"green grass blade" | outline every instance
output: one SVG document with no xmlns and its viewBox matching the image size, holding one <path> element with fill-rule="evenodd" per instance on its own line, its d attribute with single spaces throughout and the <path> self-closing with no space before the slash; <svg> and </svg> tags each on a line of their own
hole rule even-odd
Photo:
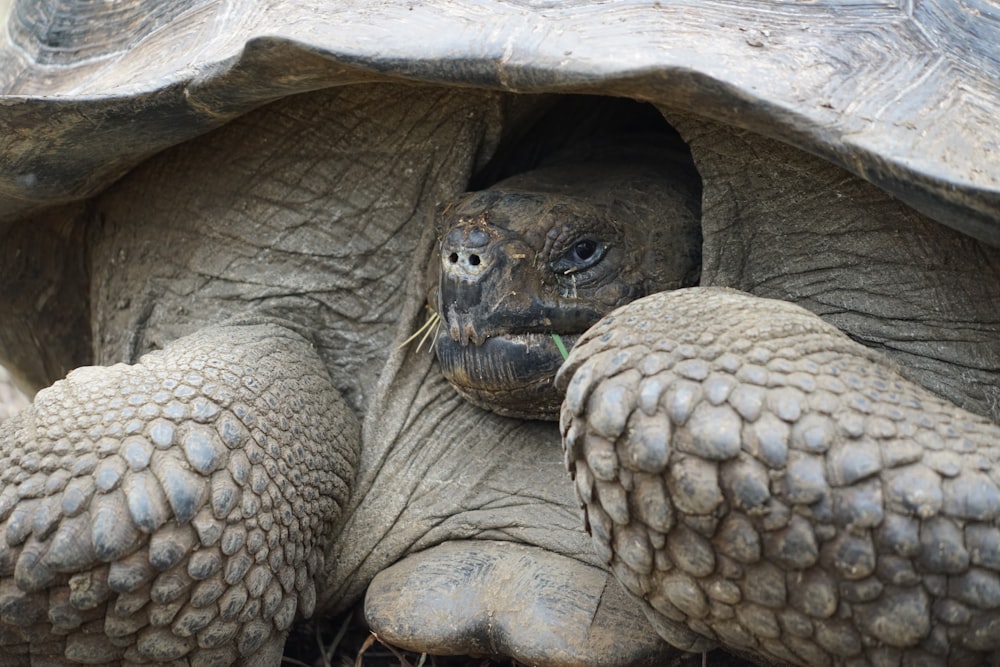
<svg viewBox="0 0 1000 667">
<path fill-rule="evenodd" d="M 556 345 L 564 360 L 568 359 L 568 353 L 566 348 L 560 336 L 560 335 L 553 333 L 551 335 Z"/>
</svg>

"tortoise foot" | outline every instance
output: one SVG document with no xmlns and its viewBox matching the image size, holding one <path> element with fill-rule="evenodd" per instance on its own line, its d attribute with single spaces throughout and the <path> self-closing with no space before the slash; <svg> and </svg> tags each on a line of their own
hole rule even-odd
<svg viewBox="0 0 1000 667">
<path fill-rule="evenodd" d="M 797 306 L 720 289 L 699 288 L 655 295 L 619 309 L 583 336 L 559 376 L 567 391 L 561 420 L 566 454 L 596 547 L 628 591 L 638 597 L 665 639 L 691 631 L 759 660 L 803 665 L 908 664 L 980 665 L 1000 658 L 1000 523 L 1000 426 L 964 411 L 899 376 L 880 357 Z"/>
<path fill-rule="evenodd" d="M 0 427 L 0 661 L 4 664 L 144 664 L 175 661 L 192 665 L 279 665 L 285 635 L 295 618 L 312 614 L 328 528 L 346 499 L 356 459 L 357 426 L 340 401 L 308 342 L 286 328 L 268 325 L 215 327 L 182 339 L 132 365 L 81 368 L 38 395 L 31 407 Z"/>
<path fill-rule="evenodd" d="M 365 605 L 366 620 L 379 637 L 393 644 L 414 651 L 443 655 L 510 656 L 525 664 L 555 667 L 582 665 L 661 665 L 678 653 L 652 634 L 640 611 L 605 571 L 538 548 L 508 542 L 465 541 L 445 543 L 408 557 L 377 575 L 368 589 Z"/>
</svg>

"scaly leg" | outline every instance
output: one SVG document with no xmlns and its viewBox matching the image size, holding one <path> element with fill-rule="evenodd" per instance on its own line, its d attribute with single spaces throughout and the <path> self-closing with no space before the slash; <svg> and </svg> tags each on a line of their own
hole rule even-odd
<svg viewBox="0 0 1000 667">
<path fill-rule="evenodd" d="M 994 467 L 1000 454 L 1000 426 L 958 408 L 898 375 L 880 355 L 859 345 L 798 306 L 717 288 L 698 288 L 654 295 L 618 310 L 587 333 L 572 352 L 559 380 L 568 389 L 561 420 L 566 454 L 596 547 L 626 588 L 644 602 L 648 616 L 666 640 L 695 650 L 714 642 L 765 660 L 804 665 L 907 664 L 983 665 L 1000 657 L 1000 475 Z"/>
<path fill-rule="evenodd" d="M 348 497 L 358 457 L 359 426 L 338 395 L 310 342 L 275 321 L 207 328 L 143 357 L 138 364 L 81 368 L 37 395 L 33 405 L 0 427 L 0 536 L 0 651 L 4 664 L 143 663 L 189 659 L 191 665 L 278 665 L 286 633 L 296 616 L 310 616 L 316 599 L 316 574 L 322 570 L 322 546 Z"/>
</svg>

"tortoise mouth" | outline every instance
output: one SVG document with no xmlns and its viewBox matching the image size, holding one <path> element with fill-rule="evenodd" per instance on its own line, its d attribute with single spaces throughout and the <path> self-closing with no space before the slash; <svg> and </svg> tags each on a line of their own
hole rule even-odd
<svg viewBox="0 0 1000 667">
<path fill-rule="evenodd" d="M 497 334 L 483 339 L 481 344 L 463 344 L 442 330 L 436 339 L 435 349 L 444 375 L 463 397 L 479 407 L 504 415 L 524 418 L 553 419 L 557 417 L 563 394 L 555 388 L 554 379 L 564 360 L 563 355 L 552 333 L 525 332 Z M 568 349 L 576 342 L 580 334 L 568 334 L 560 336 L 564 346 Z"/>
</svg>

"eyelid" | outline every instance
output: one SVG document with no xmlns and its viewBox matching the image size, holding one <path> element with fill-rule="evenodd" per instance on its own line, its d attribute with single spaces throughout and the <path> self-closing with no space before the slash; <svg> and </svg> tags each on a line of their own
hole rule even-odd
<svg viewBox="0 0 1000 667">
<path fill-rule="evenodd" d="M 568 275 L 590 269 L 602 261 L 609 247 L 608 243 L 593 236 L 589 235 L 582 235 L 576 237 L 573 241 L 566 246 L 558 256 L 550 265 L 553 271 L 562 275 Z M 585 240 L 591 240 L 597 245 L 594 254 L 587 260 L 585 260 L 583 265 L 575 265 L 575 263 L 567 268 L 561 268 L 560 265 L 573 260 L 568 260 L 568 255 L 574 251 L 577 244 Z"/>
</svg>

